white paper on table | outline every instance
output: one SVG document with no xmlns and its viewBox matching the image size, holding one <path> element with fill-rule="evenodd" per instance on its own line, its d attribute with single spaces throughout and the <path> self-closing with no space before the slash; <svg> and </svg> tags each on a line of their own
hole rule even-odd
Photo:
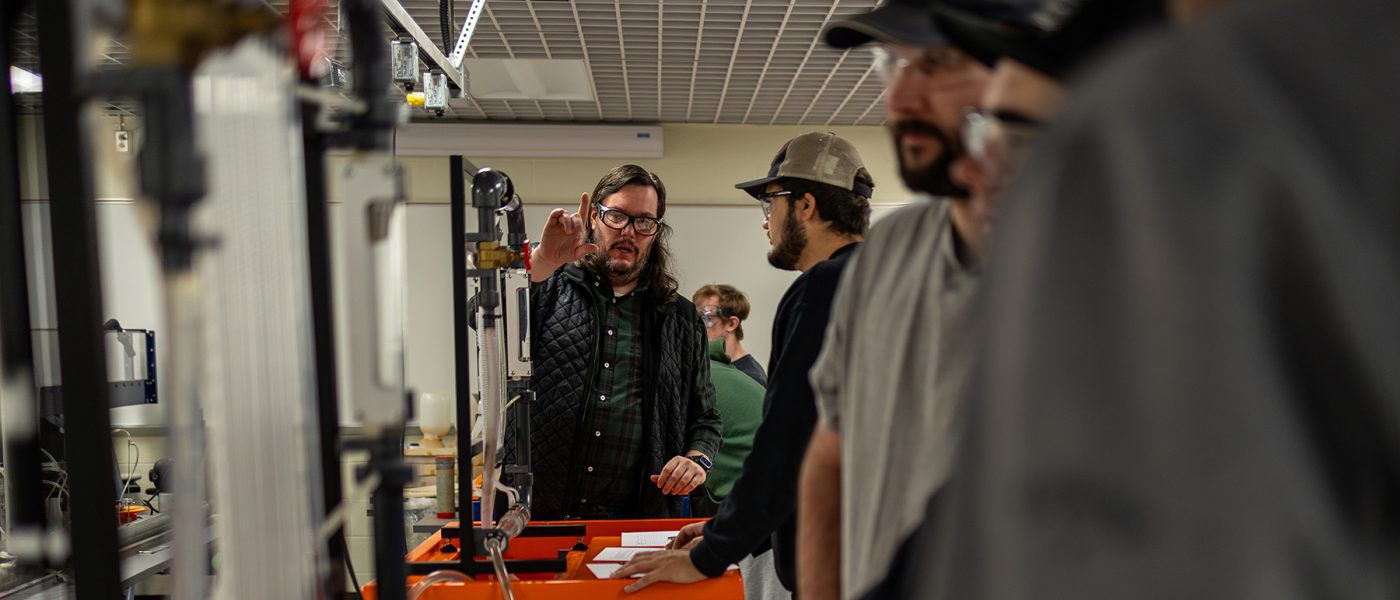
<svg viewBox="0 0 1400 600">
<path fill-rule="evenodd" d="M 627 547 L 644 547 L 655 548 L 664 547 L 672 540 L 679 535 L 679 531 L 655 531 L 653 532 L 623 532 L 621 538 L 622 546 Z"/>
<path fill-rule="evenodd" d="M 610 578 L 612 574 L 624 565 L 616 563 L 590 563 L 586 565 L 592 573 L 599 579 L 606 579 Z M 640 578 L 642 574 L 636 574 L 631 578 Z"/>
<path fill-rule="evenodd" d="M 626 562 L 631 560 L 637 555 L 641 553 L 657 551 L 659 549 L 652 547 L 609 547 L 603 549 L 593 560 L 601 562 Z"/>
</svg>

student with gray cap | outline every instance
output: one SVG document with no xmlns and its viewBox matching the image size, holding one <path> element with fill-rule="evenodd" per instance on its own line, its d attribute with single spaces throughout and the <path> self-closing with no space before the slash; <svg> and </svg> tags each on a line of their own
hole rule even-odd
<svg viewBox="0 0 1400 600">
<path fill-rule="evenodd" d="M 958 134 L 964 110 L 978 104 L 990 73 L 986 67 L 954 46 L 934 25 L 932 9 L 949 3 L 992 17 L 1014 8 L 1010 4 L 976 0 L 891 0 L 872 11 L 832 25 L 825 33 L 826 42 L 841 49 L 875 42 L 876 68 L 886 81 L 886 118 L 905 185 L 927 195 L 892 213 L 873 228 L 861 253 L 854 259 L 835 300 L 825 344 L 811 374 L 820 414 L 803 467 L 800 486 L 799 595 L 805 598 L 860 598 L 880 581 L 901 543 L 921 522 L 926 501 L 950 477 L 961 391 L 971 372 L 969 315 L 980 272 L 982 245 L 993 216 L 967 200 L 967 192 L 952 181 L 948 168 L 964 151 Z"/>
<path fill-rule="evenodd" d="M 869 199 L 875 186 L 854 145 L 833 133 L 813 132 L 794 137 L 777 154 L 766 177 L 735 185 L 759 201 L 770 240 L 769 262 L 776 268 L 802 272 L 780 300 L 772 331 L 773 344 L 763 418 L 737 480 L 713 520 L 684 527 L 670 550 L 640 556 L 616 572 L 615 577 L 644 576 L 626 589 L 633 592 L 659 581 L 687 583 L 722 574 L 729 564 L 739 563 L 743 572 L 747 598 L 784 598 L 795 586 L 795 545 L 798 467 L 818 416 L 808 375 L 823 343 L 836 286 L 859 246 L 869 222 Z M 781 587 L 772 585 L 774 568 Z"/>
<path fill-rule="evenodd" d="M 953 179 L 969 190 L 969 202 L 998 211 L 1004 186 L 1025 166 L 1044 129 L 1052 123 L 1076 88 L 1067 81 L 1110 48 L 1165 20 L 1163 0 L 1059 0 L 1014 19 L 991 20 L 943 6 L 938 11 L 938 24 L 959 47 L 994 69 L 978 109 L 966 111 L 962 138 L 969 151 L 952 166 Z M 938 552 L 965 521 L 970 505 L 948 500 L 958 494 L 960 480 L 977 475 L 959 459 L 947 484 L 931 499 L 922 524 L 900 549 L 882 582 L 867 594 L 873 598 L 935 598 L 954 575 L 947 563 L 949 556 Z M 983 371 L 1002 376 L 1004 363 L 985 362 Z M 985 347 L 985 336 L 979 323 L 974 352 Z M 975 416 L 979 405 L 975 395 L 962 401 Z M 953 593 L 951 598 L 981 598 L 977 593 Z M 975 425 L 962 430 L 965 441 L 975 436 Z M 985 304 L 988 290 L 984 286 L 979 306 Z"/>
</svg>

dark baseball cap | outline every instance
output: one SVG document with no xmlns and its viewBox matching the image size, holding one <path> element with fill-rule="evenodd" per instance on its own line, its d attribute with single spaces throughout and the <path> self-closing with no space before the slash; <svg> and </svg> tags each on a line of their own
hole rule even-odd
<svg viewBox="0 0 1400 600">
<path fill-rule="evenodd" d="M 950 40 L 937 27 L 932 17 L 934 7 L 949 6 L 991 19 L 996 19 L 1025 12 L 1024 5 L 1036 3 L 1040 0 L 886 0 L 881 5 L 865 13 L 832 24 L 822 34 L 827 44 L 839 49 L 849 49 L 872 41 L 913 46 L 933 46 L 949 44 Z"/>
<path fill-rule="evenodd" d="M 1064 80 L 1078 66 L 1116 40 L 1128 34 L 1166 22 L 1165 0 L 1048 0 L 1043 5 L 1015 17 L 996 20 L 956 7 L 944 5 L 935 9 L 936 25 L 959 48 L 989 67 L 1002 58 L 1009 58 L 1056 79 Z"/>
<path fill-rule="evenodd" d="M 744 191 L 757 198 L 762 193 L 765 186 L 783 178 L 796 178 L 825 184 L 851 191 L 865 198 L 871 198 L 874 186 L 858 152 L 852 143 L 830 132 L 808 132 L 793 138 L 784 144 L 772 162 L 767 177 L 736 184 L 736 188 Z M 864 181 L 859 181 L 858 174 L 865 173 Z"/>
</svg>

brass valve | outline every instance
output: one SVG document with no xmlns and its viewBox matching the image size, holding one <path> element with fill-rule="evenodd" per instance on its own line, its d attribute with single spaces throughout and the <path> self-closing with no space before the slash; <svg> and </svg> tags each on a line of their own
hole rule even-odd
<svg viewBox="0 0 1400 600">
<path fill-rule="evenodd" d="M 478 242 L 476 246 L 476 264 L 478 269 L 502 269 L 522 258 L 521 254 L 501 246 L 496 240 L 488 242 Z"/>
</svg>

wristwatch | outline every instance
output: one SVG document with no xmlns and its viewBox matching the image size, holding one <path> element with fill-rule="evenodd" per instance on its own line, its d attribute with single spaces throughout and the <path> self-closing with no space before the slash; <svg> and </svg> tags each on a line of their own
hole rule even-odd
<svg viewBox="0 0 1400 600">
<path fill-rule="evenodd" d="M 710 459 L 703 455 L 696 455 L 694 456 L 688 456 L 688 458 L 697 464 L 707 473 L 713 468 L 713 464 Z"/>
</svg>

